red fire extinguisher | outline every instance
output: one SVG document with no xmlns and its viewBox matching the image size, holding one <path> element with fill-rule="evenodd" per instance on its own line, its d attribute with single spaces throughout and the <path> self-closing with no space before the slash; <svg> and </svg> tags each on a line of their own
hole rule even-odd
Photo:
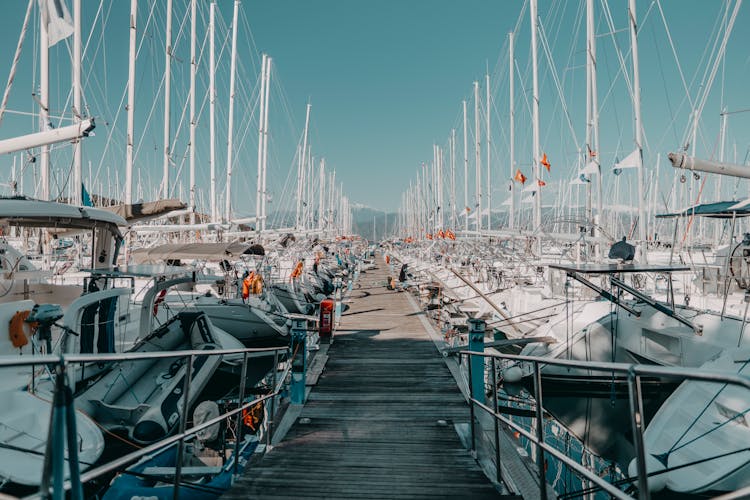
<svg viewBox="0 0 750 500">
<path fill-rule="evenodd" d="M 321 341 L 326 341 L 330 342 L 330 340 L 333 336 L 334 324 L 333 326 L 334 318 L 334 310 L 335 304 L 333 300 L 329 299 L 324 299 L 320 304 L 319 330 L 319 334 Z"/>
</svg>

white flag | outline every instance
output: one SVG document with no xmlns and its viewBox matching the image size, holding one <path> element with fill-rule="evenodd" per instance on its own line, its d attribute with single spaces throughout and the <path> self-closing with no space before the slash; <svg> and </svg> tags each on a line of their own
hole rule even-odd
<svg viewBox="0 0 750 500">
<path fill-rule="evenodd" d="M 637 168 L 641 166 L 641 161 L 640 150 L 636 149 L 621 161 L 617 162 L 614 167 L 616 169 Z"/>
<path fill-rule="evenodd" d="M 39 0 L 40 11 L 42 18 L 42 22 L 46 22 L 48 33 L 49 47 L 52 47 L 60 41 L 65 39 L 73 34 L 74 29 L 71 15 L 63 0 Z"/>
</svg>

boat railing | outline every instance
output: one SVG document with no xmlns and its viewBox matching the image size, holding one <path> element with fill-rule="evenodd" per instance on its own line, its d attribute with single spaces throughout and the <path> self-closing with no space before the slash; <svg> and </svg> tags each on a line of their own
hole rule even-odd
<svg viewBox="0 0 750 500">
<path fill-rule="evenodd" d="M 727 372 L 703 370 L 698 371 L 694 368 L 573 360 L 465 350 L 459 352 L 459 360 L 467 359 L 471 427 L 471 451 L 476 454 L 477 435 L 475 413 L 477 407 L 493 417 L 496 472 L 498 482 L 502 481 L 500 451 L 499 424 L 503 423 L 528 440 L 535 446 L 538 477 L 541 498 L 547 498 L 547 484 L 545 478 L 545 452 L 557 459 L 579 476 L 600 488 L 614 498 L 627 499 L 633 498 L 627 493 L 604 479 L 544 441 L 544 404 L 541 369 L 547 365 L 624 375 L 627 382 L 629 405 L 629 417 L 636 454 L 637 478 L 629 478 L 631 482 L 637 482 L 638 498 L 642 500 L 650 500 L 644 442 L 645 421 L 642 382 L 643 377 L 667 378 L 729 384 L 750 390 L 750 378 Z M 500 413 L 497 391 L 498 383 L 498 362 L 531 365 L 535 401 L 535 432 L 531 432 Z M 488 406 L 485 400 L 485 370 L 488 360 L 493 406 Z M 750 497 L 750 486 L 718 497 L 724 500 Z"/>
<path fill-rule="evenodd" d="M 288 345 L 282 347 L 203 350 L 160 351 L 142 353 L 92 354 L 73 354 L 0 357 L 0 368 L 45 365 L 54 375 L 55 385 L 47 446 L 44 455 L 44 465 L 40 490 L 25 498 L 65 498 L 67 493 L 72 500 L 83 500 L 83 484 L 124 467 L 146 456 L 163 450 L 176 444 L 178 448 L 174 476 L 173 498 L 178 499 L 180 490 L 185 441 L 201 431 L 236 416 L 233 473 L 238 475 L 243 412 L 270 400 L 267 415 L 258 431 L 258 436 L 265 435 L 266 450 L 270 448 L 274 427 L 275 401 L 285 388 L 286 381 L 291 370 L 291 359 L 287 358 L 284 368 L 279 375 L 278 369 L 281 356 L 289 351 Z M 195 357 L 226 356 L 242 357 L 237 407 L 199 424 L 187 427 L 189 402 L 192 386 L 192 377 L 186 376 L 182 391 L 180 420 L 177 433 L 92 468 L 82 473 L 78 462 L 77 453 L 78 440 L 75 428 L 75 411 L 71 388 L 66 375 L 66 368 L 71 365 L 171 358 L 182 358 L 186 364 L 186 373 L 192 373 Z M 256 357 L 271 356 L 275 357 L 271 375 L 270 391 L 247 402 L 246 380 L 249 360 Z M 69 478 L 64 480 L 64 470 L 69 468 Z M 67 442 L 67 456 L 61 444 Z M 60 446 L 49 446 L 53 442 Z"/>
</svg>

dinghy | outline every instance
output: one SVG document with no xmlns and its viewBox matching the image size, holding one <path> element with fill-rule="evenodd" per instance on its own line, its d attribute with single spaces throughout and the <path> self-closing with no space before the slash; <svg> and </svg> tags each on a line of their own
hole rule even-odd
<svg viewBox="0 0 750 500">
<path fill-rule="evenodd" d="M 140 360 L 128 360 L 116 362 L 90 386 L 77 396 L 77 405 L 109 430 L 124 429 L 134 441 L 141 443 L 154 442 L 170 434 L 177 425 L 184 410 L 182 406 L 182 393 L 187 373 L 187 360 L 183 358 L 159 358 Z M 183 311 L 136 344 L 131 352 L 136 353 L 188 350 L 213 350 L 222 348 L 205 313 L 192 311 Z M 193 363 L 188 406 L 192 406 L 221 362 L 221 356 L 195 356 Z"/>
</svg>

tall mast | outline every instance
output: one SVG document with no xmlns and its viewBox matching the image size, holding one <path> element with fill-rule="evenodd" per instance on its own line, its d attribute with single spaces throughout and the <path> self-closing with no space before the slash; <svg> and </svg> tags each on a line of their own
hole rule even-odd
<svg viewBox="0 0 750 500">
<path fill-rule="evenodd" d="M 488 71 L 486 77 L 486 131 L 487 161 L 487 185 L 486 189 L 487 195 L 487 208 L 488 212 L 486 229 L 491 231 L 491 206 L 492 194 L 491 171 L 491 105 L 490 82 L 490 76 Z"/>
<path fill-rule="evenodd" d="M 514 60 L 514 32 L 509 32 L 509 83 L 509 137 L 510 189 L 510 199 L 509 228 L 512 230 L 515 226 L 515 183 L 514 178 L 515 174 L 514 141 L 514 130 L 515 126 L 514 107 L 514 71 L 515 67 Z"/>
<path fill-rule="evenodd" d="M 138 0 L 131 0 L 129 39 L 128 87 L 127 121 L 126 168 L 125 191 L 125 204 L 132 204 L 132 180 L 134 157 L 134 120 L 136 57 L 137 31 L 137 8 Z M 93 182 L 91 178 L 88 181 Z"/>
<path fill-rule="evenodd" d="M 261 226 L 263 187 L 262 189 L 263 177 L 263 138 L 264 132 L 263 128 L 264 122 L 265 96 L 265 89 L 266 79 L 265 79 L 267 55 L 262 53 L 260 83 L 258 124 L 258 142 L 257 165 L 257 180 L 256 203 L 256 217 L 258 218 L 256 222 L 256 228 Z"/>
<path fill-rule="evenodd" d="M 81 47 L 82 43 L 81 24 L 81 0 L 73 0 L 73 19 L 74 23 L 73 44 L 72 81 L 73 93 L 73 106 L 79 117 L 83 116 L 82 104 L 81 71 Z M 82 183 L 82 141 L 78 140 L 73 149 L 73 170 L 72 203 L 76 205 L 81 205 Z"/>
<path fill-rule="evenodd" d="M 647 234 L 646 231 L 646 225 L 644 191 L 644 180 L 642 144 L 641 98 L 640 93 L 639 63 L 637 37 L 636 4 L 635 0 L 629 0 L 630 33 L 633 71 L 633 98 L 635 129 L 635 141 L 638 152 L 638 198 L 637 202 L 638 208 L 638 231 L 640 242 L 645 243 Z M 642 251 L 642 257 L 645 257 L 646 253 Z"/>
<path fill-rule="evenodd" d="M 225 210 L 225 217 L 227 221 L 231 221 L 231 180 L 233 164 L 233 148 L 234 114 L 235 84 L 236 74 L 237 42 L 238 18 L 239 0 L 235 0 L 233 11 L 232 34 L 231 59 L 230 70 L 230 88 L 228 122 L 227 163 Z"/>
<path fill-rule="evenodd" d="M 190 151 L 189 166 L 190 170 L 189 175 L 190 190 L 189 194 L 190 214 L 190 223 L 194 225 L 195 221 L 196 198 L 195 169 L 196 121 L 195 88 L 197 68 L 196 43 L 197 19 L 197 0 L 191 0 L 191 34 L 190 49 L 191 53 L 190 92 Z"/>
<path fill-rule="evenodd" d="M 599 124 L 598 105 L 596 43 L 596 38 L 594 18 L 594 0 L 587 0 L 587 18 L 588 50 L 587 65 L 590 69 L 589 74 L 591 121 L 590 147 L 593 154 L 587 152 L 588 156 L 588 161 L 593 161 L 596 166 L 596 185 L 597 195 L 595 223 L 595 236 L 600 236 L 600 226 L 603 222 L 603 199 L 601 166 L 599 156 Z M 597 243 L 597 256 L 600 252 L 600 245 Z"/>
<path fill-rule="evenodd" d="M 326 190 L 325 187 L 325 160 L 323 157 L 320 161 L 319 174 L 319 195 L 318 218 L 318 230 L 322 232 L 324 219 L 325 195 Z"/>
<path fill-rule="evenodd" d="M 296 224 L 295 222 L 295 227 L 300 230 L 301 226 L 301 218 L 303 191 L 303 179 L 307 149 L 308 132 L 311 104 L 308 103 L 306 108 L 305 129 L 304 127 L 302 148 L 300 152 L 298 165 L 297 186 Z"/>
<path fill-rule="evenodd" d="M 535 178 L 533 182 L 537 183 L 541 179 L 540 164 L 539 100 L 538 79 L 537 33 L 538 27 L 537 0 L 530 0 L 531 43 L 532 57 L 532 67 L 533 93 L 532 102 L 533 136 L 533 154 L 534 174 Z M 534 230 L 538 230 L 541 225 L 541 187 L 535 185 L 534 206 Z M 541 249 L 541 240 L 538 244 L 538 249 Z"/>
<path fill-rule="evenodd" d="M 451 188 L 450 201 L 452 214 L 451 215 L 451 226 L 455 231 L 456 227 L 456 201 L 455 168 L 455 150 L 456 132 L 454 127 L 451 131 L 450 146 L 450 158 L 451 180 Z"/>
<path fill-rule="evenodd" d="M 210 193 L 211 215 L 211 221 L 215 223 L 219 221 L 216 193 L 216 166 L 215 143 L 215 102 L 216 98 L 215 77 L 216 70 L 215 49 L 215 20 L 216 2 L 212 1 L 210 5 L 209 24 L 210 43 L 209 52 L 209 99 L 210 109 L 209 118 L 210 122 L 209 126 L 210 132 L 210 155 L 209 159 L 210 169 Z"/>
<path fill-rule="evenodd" d="M 166 13 L 165 64 L 164 95 L 164 121 L 163 144 L 163 169 L 162 192 L 163 199 L 169 198 L 169 172 L 171 132 L 170 127 L 171 84 L 172 20 L 172 0 L 167 0 Z"/>
<path fill-rule="evenodd" d="M 469 205 L 468 196 L 468 142 L 467 119 L 467 103 L 465 99 L 462 103 L 463 105 L 463 141 L 464 145 L 463 149 L 464 155 L 464 207 L 462 210 L 465 222 L 465 231 L 468 231 L 469 227 L 468 216 L 466 209 Z"/>
<path fill-rule="evenodd" d="M 266 207 L 267 197 L 266 193 L 267 183 L 267 169 L 268 147 L 268 127 L 270 84 L 271 68 L 272 58 L 267 56 L 266 61 L 265 84 L 265 99 L 263 125 L 263 147 L 262 170 L 262 192 L 261 215 L 262 217 L 260 226 L 264 232 L 266 228 Z"/>
<path fill-rule="evenodd" d="M 48 15 L 40 15 L 40 93 L 39 97 L 40 113 L 39 117 L 40 121 L 40 130 L 45 131 L 49 129 L 49 38 L 47 22 L 48 22 Z M 50 145 L 45 145 L 41 147 L 40 162 L 41 183 L 40 196 L 42 200 L 50 200 L 49 164 L 50 156 Z M 46 8 L 46 2 L 43 2 L 44 8 Z"/>
<path fill-rule="evenodd" d="M 478 81 L 474 81 L 474 111 L 475 125 L 474 129 L 475 135 L 475 185 L 476 207 L 476 226 L 478 233 L 482 228 L 482 194 L 481 181 L 482 177 L 481 162 L 481 139 L 480 118 L 479 85 Z"/>
</svg>

